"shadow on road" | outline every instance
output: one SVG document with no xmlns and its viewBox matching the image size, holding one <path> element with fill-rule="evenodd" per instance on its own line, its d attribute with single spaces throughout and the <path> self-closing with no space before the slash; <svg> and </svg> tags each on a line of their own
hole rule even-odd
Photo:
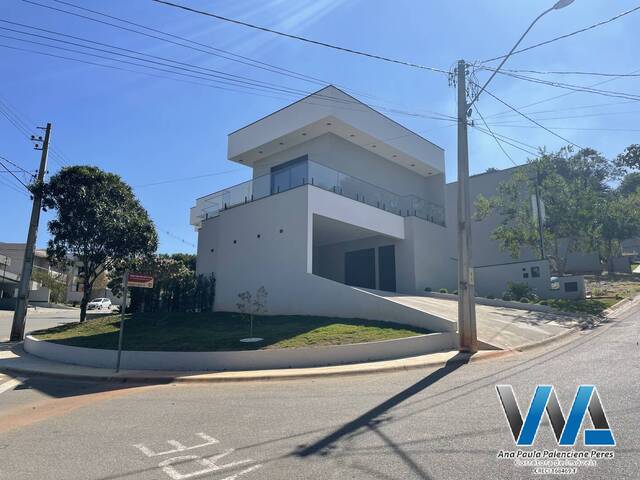
<svg viewBox="0 0 640 480">
<path fill-rule="evenodd" d="M 361 415 L 332 433 L 310 445 L 301 446 L 295 455 L 299 457 L 306 457 L 317 454 L 326 455 L 331 448 L 335 448 L 334 444 L 341 439 L 350 435 L 363 428 L 375 431 L 380 435 L 377 426 L 384 421 L 382 415 L 401 403 L 427 388 L 446 376 L 468 363 L 471 356 L 467 354 L 459 353 L 447 361 L 444 366 L 433 372 L 426 377 Z"/>
</svg>

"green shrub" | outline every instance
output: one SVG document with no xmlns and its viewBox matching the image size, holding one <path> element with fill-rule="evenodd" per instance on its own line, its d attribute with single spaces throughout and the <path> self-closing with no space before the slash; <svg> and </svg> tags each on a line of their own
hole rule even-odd
<svg viewBox="0 0 640 480">
<path fill-rule="evenodd" d="M 519 302 L 524 303 L 528 303 L 531 301 L 526 297 L 521 297 L 519 301 Z"/>
<path fill-rule="evenodd" d="M 445 288 L 440 288 L 439 291 L 439 293 L 447 294 L 448 292 L 449 291 Z"/>
<path fill-rule="evenodd" d="M 529 298 L 529 297 L 533 292 L 532 288 L 528 284 L 524 283 L 512 282 L 508 282 L 507 287 L 507 292 L 514 298 L 520 298 L 525 297 Z"/>
<path fill-rule="evenodd" d="M 458 295 L 458 290 L 453 290 L 455 291 L 451 292 L 453 295 Z"/>
<path fill-rule="evenodd" d="M 486 298 L 489 299 L 495 299 L 495 296 L 491 295 L 487 295 Z"/>
<path fill-rule="evenodd" d="M 538 303 L 538 304 L 547 306 L 548 304 L 549 306 L 549 302 L 546 300 L 540 300 Z"/>
<path fill-rule="evenodd" d="M 432 292 L 432 288 L 431 287 L 427 287 L 423 290 L 426 292 Z"/>
</svg>

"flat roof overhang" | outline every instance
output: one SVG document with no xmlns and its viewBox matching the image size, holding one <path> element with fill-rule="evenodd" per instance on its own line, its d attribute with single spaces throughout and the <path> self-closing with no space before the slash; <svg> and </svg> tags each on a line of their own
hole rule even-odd
<svg viewBox="0 0 640 480">
<path fill-rule="evenodd" d="M 425 176 L 444 173 L 444 150 L 436 145 L 338 89 L 330 86 L 230 134 L 228 144 L 228 159 L 249 166 L 257 161 L 327 133 L 331 133 L 402 166 Z"/>
</svg>

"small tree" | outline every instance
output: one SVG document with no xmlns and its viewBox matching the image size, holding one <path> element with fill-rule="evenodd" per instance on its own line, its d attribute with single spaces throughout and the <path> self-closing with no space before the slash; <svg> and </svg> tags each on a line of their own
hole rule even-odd
<svg viewBox="0 0 640 480">
<path fill-rule="evenodd" d="M 253 297 L 250 291 L 241 292 L 238 296 L 240 300 L 236 305 L 239 311 L 244 315 L 249 315 L 250 319 L 250 328 L 249 337 L 253 338 L 253 315 L 259 315 L 266 312 L 267 310 L 266 306 L 267 302 L 268 293 L 265 287 L 261 286 L 257 291 L 255 297 Z"/>
<path fill-rule="evenodd" d="M 80 322 L 85 321 L 87 305 L 91 297 L 94 284 L 101 274 L 114 266 L 118 262 L 128 262 L 135 258 L 151 254 L 156 250 L 158 241 L 156 230 L 146 211 L 135 197 L 131 188 L 117 175 L 105 172 L 94 166 L 72 166 L 61 170 L 42 186 L 44 208 L 55 209 L 56 217 L 47 224 L 52 237 L 48 243 L 47 254 L 52 261 L 62 261 L 71 255 L 81 262 L 83 269 L 81 277 L 84 288 L 81 303 Z"/>
<path fill-rule="evenodd" d="M 476 202 L 476 220 L 482 220 L 495 211 L 500 217 L 500 222 L 490 237 L 497 241 L 501 249 L 517 259 L 523 247 L 538 248 L 540 237 L 537 219 L 532 210 L 531 200 L 537 189 L 545 209 L 542 236 L 546 255 L 553 270 L 561 274 L 565 271 L 568 254 L 580 250 L 597 251 L 601 237 L 601 212 L 605 205 L 610 188 L 607 183 L 617 177 L 617 171 L 609 161 L 592 149 L 583 149 L 576 153 L 566 147 L 555 153 L 541 152 L 539 156 L 514 172 L 511 178 L 498 186 L 497 194 L 491 198 L 479 197 Z"/>
</svg>

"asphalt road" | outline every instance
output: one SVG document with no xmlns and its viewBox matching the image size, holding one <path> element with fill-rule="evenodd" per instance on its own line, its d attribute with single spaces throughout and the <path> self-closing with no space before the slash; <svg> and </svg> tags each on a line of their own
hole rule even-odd
<svg viewBox="0 0 640 480">
<path fill-rule="evenodd" d="M 43 308 L 41 307 L 36 309 L 30 308 L 27 315 L 26 326 L 26 332 L 53 327 L 64 323 L 75 322 L 79 321 L 79 309 L 73 309 Z M 13 317 L 13 311 L 2 310 L 0 313 L 0 342 L 7 341 L 10 336 Z"/>
<path fill-rule="evenodd" d="M 95 384 L 30 378 L 2 390 L 9 377 L 0 378 L 0 478 L 5 479 L 225 479 L 463 479 L 551 478 L 532 474 L 531 467 L 515 467 L 512 460 L 496 459 L 499 449 L 516 450 L 495 390 L 495 384 L 512 384 L 522 410 L 526 409 L 536 384 L 554 385 L 566 416 L 578 384 L 596 384 L 618 446 L 598 450 L 615 452 L 614 459 L 597 460 L 597 466 L 581 467 L 573 478 L 640 479 L 640 345 L 640 300 L 614 321 L 538 350 L 478 362 L 450 364 L 446 367 L 380 374 L 298 381 L 221 384 L 144 386 Z M 545 415 L 533 449 L 560 449 Z M 577 449 L 584 449 L 580 435 Z"/>
</svg>

